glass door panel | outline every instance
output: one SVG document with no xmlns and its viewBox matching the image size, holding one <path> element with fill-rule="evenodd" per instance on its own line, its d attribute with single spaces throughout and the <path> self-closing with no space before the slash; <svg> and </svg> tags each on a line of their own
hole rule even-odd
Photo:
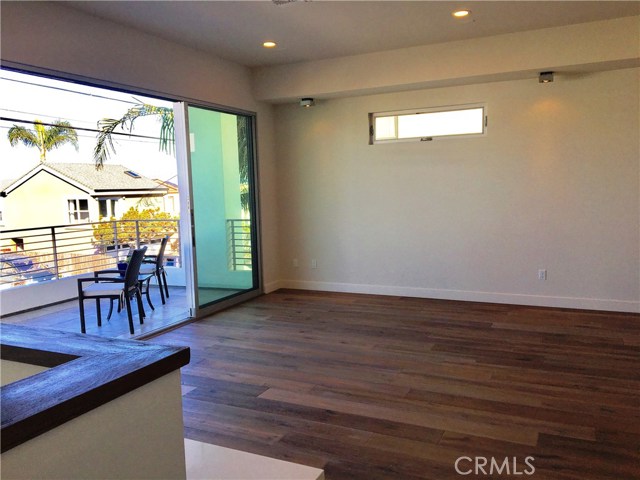
<svg viewBox="0 0 640 480">
<path fill-rule="evenodd" d="M 232 114 L 188 105 L 187 109 L 189 140 L 189 169 L 191 184 L 191 211 L 194 267 L 193 282 L 196 311 L 206 307 L 259 288 L 256 241 L 253 173 L 252 117 Z"/>
</svg>

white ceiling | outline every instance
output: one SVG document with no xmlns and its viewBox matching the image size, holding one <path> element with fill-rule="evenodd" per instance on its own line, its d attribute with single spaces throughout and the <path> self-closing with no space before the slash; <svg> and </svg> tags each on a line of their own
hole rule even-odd
<svg viewBox="0 0 640 480">
<path fill-rule="evenodd" d="M 66 4 L 84 11 L 247 66 L 266 66 L 337 57 L 521 31 L 635 15 L 640 15 L 640 1 L 363 1 L 300 1 L 279 5 L 266 1 L 72 1 Z M 473 22 L 459 22 L 452 18 L 451 11 L 468 7 L 473 13 Z M 260 46 L 264 40 L 275 40 L 279 45 L 276 49 L 268 50 Z"/>
</svg>

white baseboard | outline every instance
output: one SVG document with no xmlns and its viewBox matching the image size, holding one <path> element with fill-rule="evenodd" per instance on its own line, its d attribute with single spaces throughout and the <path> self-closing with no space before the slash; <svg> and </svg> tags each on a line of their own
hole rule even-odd
<svg viewBox="0 0 640 480">
<path fill-rule="evenodd" d="M 601 299 L 574 297 L 544 296 L 537 295 L 474 291 L 408 287 L 311 281 L 283 280 L 269 284 L 278 286 L 268 291 L 273 291 L 279 288 L 288 288 L 306 290 L 314 290 L 349 293 L 354 293 L 401 296 L 449 300 L 469 301 L 550 307 L 640 313 L 640 301 L 630 301 L 610 299 Z"/>
<path fill-rule="evenodd" d="M 281 288 L 286 288 L 283 284 L 283 282 L 278 280 L 279 281 L 275 281 L 264 284 L 264 289 L 263 289 L 265 294 L 270 293 L 277 290 Z"/>
</svg>

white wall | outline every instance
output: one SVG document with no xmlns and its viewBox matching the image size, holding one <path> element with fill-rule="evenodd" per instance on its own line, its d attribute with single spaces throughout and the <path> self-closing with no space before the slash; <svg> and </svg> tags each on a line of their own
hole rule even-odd
<svg viewBox="0 0 640 480">
<path fill-rule="evenodd" d="M 272 106 L 258 111 L 257 140 L 259 151 L 259 161 L 257 167 L 260 184 L 260 197 L 257 202 L 260 213 L 262 238 L 261 245 L 261 252 L 263 269 L 264 289 L 268 293 L 279 288 L 279 281 L 281 277 L 280 268 L 280 243 L 278 226 L 280 219 L 278 204 L 279 193 L 277 180 L 278 174 L 275 149 L 276 145 L 275 130 L 275 118 Z"/>
<path fill-rule="evenodd" d="M 509 81 L 321 101 L 311 110 L 289 105 L 276 108 L 281 253 L 287 252 L 282 261 L 282 286 L 347 291 L 633 311 L 640 311 L 639 83 L 638 68 L 560 77 L 553 84 L 539 84 L 536 79 Z M 490 123 L 486 137 L 436 140 L 432 142 L 368 145 L 368 112 L 479 102 L 486 102 Z M 538 281 L 537 270 L 548 269 L 548 281 Z M 309 268 L 311 259 L 317 259 L 318 269 Z M 300 267 L 292 267 L 293 258 L 299 259 Z"/>
<path fill-rule="evenodd" d="M 22 64 L 26 66 L 58 71 L 103 82 L 158 92 L 168 97 L 175 96 L 194 99 L 223 106 L 257 112 L 258 124 L 258 150 L 260 165 L 261 202 L 264 214 L 263 222 L 264 280 L 267 285 L 279 279 L 278 267 L 276 213 L 273 203 L 275 198 L 273 141 L 270 136 L 271 106 L 255 101 L 252 93 L 250 72 L 247 68 L 177 44 L 83 13 L 53 2 L 3 2 L 0 33 L 2 61 Z"/>
<path fill-rule="evenodd" d="M 1 457 L 3 478 L 12 479 L 163 479 L 186 479 L 180 374 L 177 370 L 96 408 L 3 453 Z"/>
<path fill-rule="evenodd" d="M 57 2 L 8 2 L 2 4 L 2 60 L 17 62 L 25 64 L 156 91 L 204 100 L 214 103 L 252 110 L 256 110 L 256 103 L 250 93 L 250 81 L 248 70 L 244 67 L 121 25 L 64 6 Z"/>
</svg>

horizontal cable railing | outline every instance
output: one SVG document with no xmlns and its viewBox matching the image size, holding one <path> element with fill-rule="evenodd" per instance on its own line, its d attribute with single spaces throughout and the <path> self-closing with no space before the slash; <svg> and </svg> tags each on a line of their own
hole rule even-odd
<svg viewBox="0 0 640 480">
<path fill-rule="evenodd" d="M 251 225 L 250 220 L 246 219 L 227 219 L 227 234 L 228 256 L 229 270 L 252 270 Z"/>
<path fill-rule="evenodd" d="M 0 288 L 5 288 L 82 274 L 101 269 L 114 268 L 119 258 L 126 257 L 130 248 L 137 248 L 147 244 L 150 253 L 159 248 L 161 239 L 166 235 L 170 236 L 165 252 L 166 265 L 180 266 L 179 220 L 144 220 L 120 220 L 8 230 L 0 230 Z"/>
</svg>

